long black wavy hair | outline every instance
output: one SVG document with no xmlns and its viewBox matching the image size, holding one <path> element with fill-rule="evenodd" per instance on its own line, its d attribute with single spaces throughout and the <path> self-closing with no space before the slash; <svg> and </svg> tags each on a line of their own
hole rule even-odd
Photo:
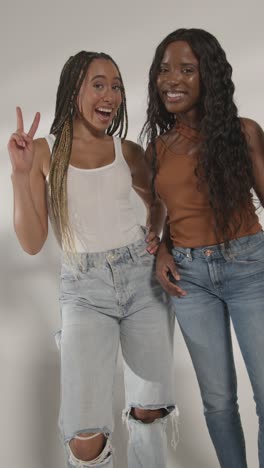
<svg viewBox="0 0 264 468">
<path fill-rule="evenodd" d="M 177 116 L 168 112 L 160 98 L 157 87 L 157 80 L 160 70 L 160 65 L 166 49 L 169 44 L 176 41 L 186 41 L 199 62 L 199 67 L 201 87 L 201 94 L 198 106 L 203 146 L 196 170 L 199 186 L 206 181 L 209 188 L 209 202 L 214 214 L 216 237 L 224 241 L 226 246 L 230 245 L 228 241 L 238 230 L 246 210 L 247 214 L 252 213 L 251 195 L 250 191 L 253 185 L 253 171 L 247 143 L 233 98 L 235 88 L 231 78 L 232 74 L 232 67 L 228 62 L 224 51 L 215 37 L 206 31 L 199 29 L 178 29 L 167 36 L 159 45 L 156 50 L 149 74 L 147 118 L 141 133 L 141 138 L 146 137 L 148 145 L 150 143 L 153 174 L 153 189 L 156 172 L 156 166 L 157 156 L 155 142 L 157 136 L 164 134 L 174 126 L 177 121 Z"/>
</svg>

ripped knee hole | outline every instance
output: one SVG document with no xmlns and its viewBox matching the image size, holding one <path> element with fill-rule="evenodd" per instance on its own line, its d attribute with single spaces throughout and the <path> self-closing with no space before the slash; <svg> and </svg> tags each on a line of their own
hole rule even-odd
<svg viewBox="0 0 264 468">
<path fill-rule="evenodd" d="M 104 460 L 110 451 L 110 444 L 108 444 L 108 438 L 102 433 L 79 433 L 70 440 L 68 444 L 71 456 L 74 462 L 81 461 L 93 461 L 98 459 L 99 457 L 101 461 L 102 454 L 104 454 L 102 461 Z"/>
<path fill-rule="evenodd" d="M 136 408 L 131 408 L 130 415 L 136 420 L 140 420 L 142 423 L 147 424 L 153 423 L 156 419 L 160 419 L 168 415 L 168 411 L 164 408 L 154 409 L 148 409 L 138 408 L 134 407 Z"/>
</svg>

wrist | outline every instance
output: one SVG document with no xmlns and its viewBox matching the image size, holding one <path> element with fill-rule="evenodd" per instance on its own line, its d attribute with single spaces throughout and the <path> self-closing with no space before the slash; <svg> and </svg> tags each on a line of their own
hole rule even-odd
<svg viewBox="0 0 264 468">
<path fill-rule="evenodd" d="M 29 173 L 24 173 L 12 172 L 11 176 L 11 180 L 13 184 L 13 187 L 24 189 L 26 188 L 30 188 L 30 178 Z"/>
<path fill-rule="evenodd" d="M 158 250 L 159 254 L 164 254 L 169 253 L 170 255 L 170 251 L 167 244 L 164 240 L 161 240 L 160 244 L 159 245 Z"/>
<path fill-rule="evenodd" d="M 15 182 L 20 180 L 22 181 L 29 180 L 30 177 L 30 173 L 28 172 L 18 172 L 13 170 L 11 174 L 11 180 Z"/>
</svg>

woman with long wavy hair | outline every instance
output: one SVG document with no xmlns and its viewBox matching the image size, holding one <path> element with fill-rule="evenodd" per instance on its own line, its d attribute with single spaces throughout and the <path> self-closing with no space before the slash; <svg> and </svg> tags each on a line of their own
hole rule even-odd
<svg viewBox="0 0 264 468">
<path fill-rule="evenodd" d="M 201 393 L 206 421 L 221 468 L 247 468 L 244 437 L 237 402 L 237 385 L 230 329 L 231 318 L 253 389 L 259 421 L 259 467 L 264 468 L 264 370 L 263 366 L 264 344 L 263 334 L 264 324 L 264 236 L 252 198 L 252 188 L 258 196 L 260 203 L 264 206 L 264 133 L 256 122 L 239 116 L 233 99 L 234 85 L 231 78 L 232 69 L 223 50 L 214 36 L 201 29 L 179 29 L 168 35 L 158 46 L 150 69 L 147 119 L 142 132 L 148 140 L 147 157 L 153 168 L 152 185 L 157 197 L 163 200 L 167 208 L 167 221 L 164 227 L 163 239 L 158 251 L 156 271 L 161 285 L 172 296 L 178 321 L 193 362 Z"/>
<path fill-rule="evenodd" d="M 118 348 L 121 343 L 125 366 L 126 407 L 123 414 L 129 429 L 128 468 L 150 467 L 165 468 L 167 451 L 165 429 L 168 418 L 174 415 L 172 327 L 174 315 L 169 309 L 167 298 L 154 275 L 154 254 L 157 249 L 159 232 L 163 224 L 165 213 L 161 202 L 153 200 L 149 182 L 150 178 L 141 147 L 124 139 L 127 132 L 126 98 L 120 71 L 111 57 L 107 54 L 82 51 L 69 59 L 63 68 L 58 89 L 54 122 L 47 137 L 33 140 L 40 118 L 38 112 L 29 131 L 25 134 L 21 109 L 17 107 L 17 131 L 12 134 L 8 146 L 13 170 L 12 177 L 14 192 L 14 221 L 16 233 L 23 249 L 30 254 L 38 253 L 47 239 L 49 215 L 62 251 L 61 290 L 60 298 L 62 329 L 57 335 L 57 342 L 61 352 L 61 405 L 59 422 L 66 449 L 68 467 L 113 467 L 111 437 L 113 429 L 113 390 Z M 138 223 L 130 201 L 131 187 L 139 194 L 147 208 L 148 236 Z"/>
</svg>

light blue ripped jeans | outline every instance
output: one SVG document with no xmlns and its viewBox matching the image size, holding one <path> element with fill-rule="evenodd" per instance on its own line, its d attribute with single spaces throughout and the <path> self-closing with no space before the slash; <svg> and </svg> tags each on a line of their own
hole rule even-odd
<svg viewBox="0 0 264 468">
<path fill-rule="evenodd" d="M 204 407 L 205 416 L 210 435 L 222 468 L 246 468 L 247 464 L 244 438 L 237 404 L 237 382 L 231 341 L 230 322 L 231 318 L 252 386 L 259 423 L 259 436 L 258 443 L 260 468 L 264 468 L 264 289 L 264 234 L 262 231 L 254 235 L 244 237 L 230 242 L 230 251 L 225 251 L 223 245 L 191 249 L 176 247 L 172 251 L 181 279 L 178 283 L 188 294 L 180 299 L 174 298 L 176 315 L 193 362 L 199 384 Z"/>
<path fill-rule="evenodd" d="M 59 337 L 61 354 L 61 403 L 59 423 L 69 457 L 67 466 L 98 467 L 113 468 L 113 461 L 111 443 L 111 436 L 113 429 L 113 388 L 119 344 L 121 345 L 125 366 L 124 374 L 126 398 L 126 408 L 123 413 L 129 428 L 128 459 L 128 468 L 165 468 L 167 456 L 166 423 L 175 416 L 175 411 L 173 359 L 173 344 L 174 316 L 169 300 L 156 280 L 154 274 L 154 258 L 146 250 L 146 244 L 143 239 L 131 245 L 102 253 L 82 254 L 80 264 L 73 269 L 64 261 L 61 273 L 61 301 L 62 329 Z M 99 433 L 106 434 L 109 450 L 103 460 L 95 464 L 75 461 L 71 453 L 68 442 L 75 436 L 81 433 Z M 144 424 L 130 416 L 130 409 L 134 407 L 148 409 L 167 408 L 168 415 L 149 424 Z"/>
</svg>

